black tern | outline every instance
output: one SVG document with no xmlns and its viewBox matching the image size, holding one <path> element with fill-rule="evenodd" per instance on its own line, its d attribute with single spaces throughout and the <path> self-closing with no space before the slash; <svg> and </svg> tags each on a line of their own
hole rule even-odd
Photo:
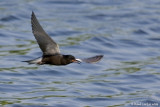
<svg viewBox="0 0 160 107">
<path fill-rule="evenodd" d="M 34 36 L 37 41 L 38 44 L 40 48 L 43 53 L 42 57 L 31 60 L 25 61 L 23 62 L 28 62 L 30 64 L 38 64 L 42 65 L 43 64 L 60 65 L 66 65 L 72 63 L 79 63 L 83 62 L 90 63 L 95 63 L 99 61 L 103 58 L 103 55 L 97 55 L 93 57 L 82 59 L 76 59 L 74 56 L 70 55 L 64 55 L 60 53 L 59 47 L 57 43 L 46 33 L 38 21 L 33 11 L 31 17 L 32 31 Z"/>
</svg>

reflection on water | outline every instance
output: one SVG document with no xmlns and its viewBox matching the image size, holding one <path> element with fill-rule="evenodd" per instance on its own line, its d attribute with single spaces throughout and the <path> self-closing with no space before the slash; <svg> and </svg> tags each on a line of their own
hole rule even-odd
<svg viewBox="0 0 160 107">
<path fill-rule="evenodd" d="M 133 1 L 127 0 L 119 1 L 103 0 L 99 1 L 91 0 L 86 1 L 84 0 L 77 1 L 71 0 L 67 1 L 61 0 L 60 1 L 54 0 L 52 1 L 48 0 L 44 1 L 26 0 L 21 1 L 19 0 L 9 1 L 5 0 L 0 2 L 0 9 L 1 13 L 0 20 L 0 73 L 0 106 L 5 107 L 86 107 L 96 106 L 101 107 L 125 107 L 136 106 L 136 104 L 153 104 L 160 105 L 159 83 L 160 79 L 159 65 L 160 61 L 160 28 L 159 1 L 153 1 L 149 0 L 141 1 L 137 0 Z M 32 11 L 35 12 L 41 24 L 49 35 L 60 45 L 61 52 L 65 54 L 72 54 L 78 58 L 83 58 L 100 54 L 104 55 L 102 61 L 96 64 L 87 64 L 83 63 L 79 64 L 72 64 L 65 66 L 41 65 L 29 65 L 21 61 L 39 57 L 42 55 L 42 54 L 31 31 L 30 16 Z M 145 105 L 140 105 L 141 107 L 145 107 Z"/>
</svg>

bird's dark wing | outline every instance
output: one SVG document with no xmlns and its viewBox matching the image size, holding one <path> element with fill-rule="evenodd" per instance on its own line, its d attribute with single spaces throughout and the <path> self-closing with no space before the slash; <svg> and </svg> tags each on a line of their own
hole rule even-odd
<svg viewBox="0 0 160 107">
<path fill-rule="evenodd" d="M 49 55 L 60 54 L 60 52 L 58 44 L 53 40 L 51 38 L 43 29 L 39 23 L 34 13 L 35 12 L 32 12 L 31 21 L 32 27 L 32 31 L 36 39 L 38 44 L 39 44 L 39 46 L 41 49 L 43 53 L 43 55 Z"/>
<path fill-rule="evenodd" d="M 96 55 L 96 56 L 83 59 L 81 59 L 82 62 L 91 63 L 95 63 L 99 61 L 103 58 L 103 55 Z"/>
</svg>

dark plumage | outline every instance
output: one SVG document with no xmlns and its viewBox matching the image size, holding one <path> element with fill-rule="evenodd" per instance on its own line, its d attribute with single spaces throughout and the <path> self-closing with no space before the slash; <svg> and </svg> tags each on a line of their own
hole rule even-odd
<svg viewBox="0 0 160 107">
<path fill-rule="evenodd" d="M 44 30 L 39 23 L 33 11 L 31 16 L 32 32 L 33 32 L 35 39 L 36 39 L 38 44 L 39 44 L 39 46 L 43 53 L 43 56 L 40 58 L 35 59 L 33 60 L 25 61 L 23 62 L 28 62 L 30 64 L 43 64 L 60 65 L 66 65 L 74 62 L 79 63 L 83 62 L 90 63 L 98 62 L 103 56 L 104 55 L 99 55 L 92 57 L 84 59 L 80 60 L 82 59 L 76 59 L 74 56 L 70 55 L 64 55 L 60 54 L 59 46 L 58 45 Z"/>
</svg>

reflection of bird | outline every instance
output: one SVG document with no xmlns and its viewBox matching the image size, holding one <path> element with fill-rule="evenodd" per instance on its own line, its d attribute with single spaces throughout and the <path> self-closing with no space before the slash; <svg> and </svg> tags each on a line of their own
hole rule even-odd
<svg viewBox="0 0 160 107">
<path fill-rule="evenodd" d="M 75 57 L 71 55 L 64 55 L 60 54 L 60 52 L 58 44 L 49 36 L 48 35 L 43 29 L 39 23 L 34 13 L 35 12 L 32 12 L 31 21 L 32 27 L 32 31 L 36 39 L 38 44 L 39 44 L 39 46 L 43 53 L 43 56 L 40 58 L 38 58 L 33 60 L 25 61 L 23 62 L 28 62 L 30 64 L 43 64 L 60 65 L 66 65 L 74 62 L 79 63 L 83 62 L 90 63 L 98 62 L 103 56 L 104 55 L 99 55 L 92 57 L 84 59 L 75 59 Z"/>
</svg>

